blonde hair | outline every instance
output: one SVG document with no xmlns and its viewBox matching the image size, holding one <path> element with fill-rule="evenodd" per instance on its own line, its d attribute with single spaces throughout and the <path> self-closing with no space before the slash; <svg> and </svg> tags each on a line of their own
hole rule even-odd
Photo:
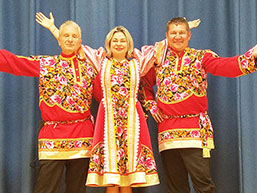
<svg viewBox="0 0 257 193">
<path fill-rule="evenodd" d="M 81 38 L 81 29 L 79 25 L 75 22 L 70 20 L 68 20 L 62 24 L 59 28 L 59 33 L 60 35 L 62 31 L 65 26 L 72 25 L 76 28 L 77 28 L 79 33 L 79 37 Z"/>
<path fill-rule="evenodd" d="M 107 52 L 107 57 L 112 57 L 111 49 L 110 48 L 110 44 L 113 37 L 116 32 L 121 32 L 125 35 L 128 45 L 128 50 L 126 56 L 126 58 L 130 58 L 132 57 L 133 49 L 134 49 L 133 40 L 129 32 L 125 27 L 121 26 L 117 26 L 111 30 L 107 35 L 105 41 L 105 45 Z"/>
</svg>

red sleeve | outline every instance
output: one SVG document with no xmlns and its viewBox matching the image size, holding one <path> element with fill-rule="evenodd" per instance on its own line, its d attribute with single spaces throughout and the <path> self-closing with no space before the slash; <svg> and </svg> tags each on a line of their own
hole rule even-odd
<svg viewBox="0 0 257 193">
<path fill-rule="evenodd" d="M 152 67 L 149 71 L 145 76 L 141 78 L 140 85 L 140 91 L 139 89 L 140 95 L 140 101 L 145 109 L 148 111 L 152 111 L 152 110 L 157 108 L 157 104 L 155 100 L 155 96 L 153 87 L 156 83 L 156 76 L 155 67 Z"/>
<path fill-rule="evenodd" d="M 102 98 L 103 93 L 102 91 L 100 77 L 100 73 L 97 73 L 97 74 L 93 81 L 93 96 L 95 100 L 96 100 L 99 104 Z"/>
<path fill-rule="evenodd" d="M 143 94 L 145 99 L 148 100 L 155 100 L 155 97 L 153 87 L 156 83 L 156 78 L 155 67 L 152 67 L 146 75 L 142 77 L 140 83 L 140 87 L 142 91 L 143 92 L 139 94 Z"/>
<path fill-rule="evenodd" d="M 221 57 L 217 56 L 214 52 L 208 51 L 204 54 L 204 57 L 202 63 L 205 70 L 205 71 L 218 76 L 232 77 L 236 77 L 254 72 L 257 70 L 255 59 L 253 55 L 253 48 L 249 50 L 244 54 L 239 56 L 229 57 Z"/>
<path fill-rule="evenodd" d="M 18 76 L 24 76 L 39 77 L 40 71 L 40 62 L 38 59 L 34 59 L 27 57 L 17 56 L 5 50 L 0 50 L 0 71 L 3 72 L 9 73 Z"/>
</svg>

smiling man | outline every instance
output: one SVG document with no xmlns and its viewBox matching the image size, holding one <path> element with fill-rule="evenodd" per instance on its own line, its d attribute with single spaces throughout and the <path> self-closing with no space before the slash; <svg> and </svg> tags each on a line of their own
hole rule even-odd
<svg viewBox="0 0 257 193">
<path fill-rule="evenodd" d="M 159 149 L 163 163 L 166 175 L 166 180 L 169 189 L 169 193 L 190 193 L 190 188 L 188 180 L 188 174 L 191 178 L 196 193 L 213 193 L 215 188 L 210 172 L 210 150 L 214 148 L 213 135 L 213 129 L 207 112 L 208 108 L 207 91 L 207 73 L 220 76 L 232 77 L 236 77 L 248 74 L 257 70 L 255 59 L 257 55 L 257 50 L 256 46 L 242 55 L 228 58 L 223 58 L 209 50 L 198 50 L 193 48 L 189 48 L 188 44 L 191 37 L 191 33 L 187 21 L 183 18 L 178 17 L 170 20 L 167 25 L 166 39 L 157 43 L 156 64 L 142 80 L 142 90 L 141 95 L 144 100 L 144 105 L 146 109 L 150 111 L 152 116 L 158 124 L 158 135 Z M 156 101 L 154 94 L 153 85 L 157 84 Z"/>
<path fill-rule="evenodd" d="M 58 42 L 62 50 L 62 54 L 55 56 L 49 56 L 25 57 L 17 56 L 5 50 L 0 50 L 0 71 L 10 73 L 19 76 L 30 76 L 39 78 L 39 104 L 44 125 L 39 134 L 38 141 L 38 151 L 40 163 L 39 174 L 35 188 L 35 193 L 58 193 L 62 175 L 65 168 L 66 193 L 86 193 L 85 183 L 86 179 L 90 154 L 92 145 L 93 129 L 93 125 L 91 119 L 90 108 L 92 97 L 94 79 L 96 75 L 96 71 L 92 65 L 84 61 L 78 60 L 75 53 L 81 45 L 81 30 L 78 24 L 72 21 L 68 21 L 60 26 L 60 32 Z"/>
<path fill-rule="evenodd" d="M 184 25 L 177 23 L 171 22 L 171 23 L 167 25 L 166 37 L 168 42 L 168 46 L 179 53 L 184 51 L 187 46 L 188 48 L 188 43 L 191 37 L 191 34 L 189 26 L 185 24 L 186 25 Z"/>
</svg>

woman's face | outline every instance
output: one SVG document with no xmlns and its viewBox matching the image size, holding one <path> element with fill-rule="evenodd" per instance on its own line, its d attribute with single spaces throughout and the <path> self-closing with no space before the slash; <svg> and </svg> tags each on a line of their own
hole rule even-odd
<svg viewBox="0 0 257 193">
<path fill-rule="evenodd" d="M 125 59 L 128 49 L 128 43 L 125 35 L 121 32 L 115 32 L 113 36 L 110 43 L 110 48 L 112 55 L 114 59 Z"/>
</svg>

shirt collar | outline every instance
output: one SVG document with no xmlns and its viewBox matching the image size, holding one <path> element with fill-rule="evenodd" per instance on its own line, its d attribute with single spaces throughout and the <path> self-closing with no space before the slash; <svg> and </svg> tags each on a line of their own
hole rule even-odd
<svg viewBox="0 0 257 193">
<path fill-rule="evenodd" d="M 61 57 L 64 59 L 72 59 L 77 56 L 75 55 L 77 54 L 73 53 L 69 55 L 67 55 L 63 53 L 61 53 Z"/>
<path fill-rule="evenodd" d="M 189 47 L 186 47 L 183 51 L 179 52 L 169 47 L 168 48 L 167 47 L 168 51 L 175 52 L 178 56 L 182 57 L 184 55 L 187 50 L 188 52 Z"/>
</svg>

